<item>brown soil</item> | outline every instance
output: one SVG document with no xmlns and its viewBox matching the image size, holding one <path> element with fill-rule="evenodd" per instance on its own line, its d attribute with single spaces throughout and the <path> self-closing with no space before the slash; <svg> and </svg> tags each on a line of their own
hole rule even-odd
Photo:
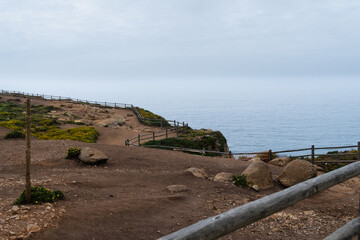
<svg viewBox="0 0 360 240">
<path fill-rule="evenodd" d="M 24 188 L 25 140 L 6 140 L 2 138 L 8 130 L 0 127 L 0 239 L 13 239 L 27 236 L 31 228 L 28 224 L 39 226 L 28 238 L 33 239 L 155 239 L 201 220 L 283 189 L 277 182 L 274 188 L 257 192 L 246 188 L 236 187 L 230 183 L 223 183 L 197 178 L 184 172 L 189 167 L 203 168 L 211 178 L 221 171 L 239 174 L 248 166 L 248 162 L 231 159 L 205 157 L 173 151 L 132 147 L 123 147 L 123 140 L 137 131 L 148 131 L 149 127 L 138 126 L 135 119 L 133 129 L 120 128 L 114 129 L 97 126 L 100 133 L 99 143 L 91 144 L 73 141 L 48 141 L 32 140 L 32 154 L 31 177 L 33 185 L 42 185 L 53 190 L 58 189 L 64 192 L 66 199 L 55 203 L 49 209 L 47 205 L 27 205 L 28 209 L 17 212 L 12 211 L 12 204 Z M 223 239 L 322 239 L 357 215 L 360 178 L 355 178 L 305 200 L 289 208 L 222 238 Z M 65 159 L 67 147 L 93 146 L 109 155 L 108 163 L 98 166 L 85 165 L 77 161 Z M 174 184 L 181 184 L 188 187 L 189 191 L 178 193 L 170 193 L 165 187 Z M 280 174 L 281 167 L 270 166 L 274 179 Z"/>
</svg>

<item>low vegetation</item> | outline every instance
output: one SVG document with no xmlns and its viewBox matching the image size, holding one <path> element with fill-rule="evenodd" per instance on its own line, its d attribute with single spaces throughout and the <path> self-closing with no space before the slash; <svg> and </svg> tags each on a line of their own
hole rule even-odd
<svg viewBox="0 0 360 240">
<path fill-rule="evenodd" d="M 64 199 L 64 195 L 60 190 L 52 191 L 42 186 L 33 186 L 35 187 L 31 187 L 31 203 L 34 204 L 48 203 L 52 203 L 55 201 Z M 16 200 L 14 204 L 20 205 L 22 204 L 26 204 L 26 196 L 25 189 L 21 194 L 19 198 Z"/>
<path fill-rule="evenodd" d="M 226 139 L 220 131 L 214 131 L 202 129 L 201 130 L 197 130 L 182 128 L 181 133 L 178 138 L 170 138 L 159 140 L 152 140 L 145 143 L 144 145 L 155 145 L 176 147 L 185 148 L 205 150 L 221 152 L 228 152 L 227 146 Z M 206 153 L 205 156 L 221 156 L 221 154 L 211 153 Z M 201 154 L 199 153 L 193 153 L 196 154 Z"/>
<path fill-rule="evenodd" d="M 72 147 L 74 148 L 68 148 L 67 150 L 67 154 L 66 158 L 69 159 L 77 159 L 79 156 L 81 152 L 81 149 L 76 147 Z"/>
<path fill-rule="evenodd" d="M 326 154 L 326 156 L 319 156 L 315 158 L 315 162 L 318 161 L 330 161 L 326 163 L 318 163 L 316 164 L 320 166 L 327 172 L 337 169 L 346 165 L 350 163 L 335 163 L 335 161 L 356 161 L 357 159 L 357 150 L 351 150 L 349 151 L 331 151 Z M 344 156 L 343 154 L 350 154 Z M 334 163 L 330 162 L 334 160 Z"/>
<path fill-rule="evenodd" d="M 72 128 L 64 130 L 60 129 L 60 123 L 56 119 L 51 117 L 48 113 L 53 110 L 57 110 L 60 109 L 53 106 L 33 105 L 31 107 L 31 134 L 41 140 L 74 140 L 92 143 L 96 142 L 99 134 L 97 130 L 93 127 L 82 127 Z M 24 132 L 25 122 L 25 105 L 11 102 L 0 102 L 0 126 L 13 130 L 5 136 L 8 138 L 22 137 L 22 133 Z"/>
<path fill-rule="evenodd" d="M 149 111 L 139 107 L 136 107 L 137 110 L 140 114 L 145 120 L 139 119 L 140 122 L 142 122 L 142 124 L 150 126 L 161 126 L 166 127 L 171 125 L 166 121 L 166 119 Z M 163 121 L 158 121 L 161 120 Z"/>
<path fill-rule="evenodd" d="M 233 175 L 233 184 L 237 186 L 246 187 L 251 187 L 252 185 L 252 183 L 247 181 L 247 178 L 245 174 L 241 174 L 243 175 Z"/>
</svg>

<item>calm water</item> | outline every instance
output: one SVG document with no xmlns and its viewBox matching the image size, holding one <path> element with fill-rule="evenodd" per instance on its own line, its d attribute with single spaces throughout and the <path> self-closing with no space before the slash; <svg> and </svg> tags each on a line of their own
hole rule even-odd
<svg viewBox="0 0 360 240">
<path fill-rule="evenodd" d="M 194 128 L 208 128 L 221 131 L 227 139 L 231 152 L 244 152 L 268 150 L 282 150 L 314 146 L 323 146 L 354 145 L 360 140 L 360 81 L 351 81 L 339 80 L 318 82 L 309 80 L 303 82 L 299 80 L 289 81 L 219 81 L 205 81 L 143 82 L 139 84 L 134 82 L 103 84 L 89 83 L 85 90 L 78 92 L 76 86 L 72 92 L 69 88 L 60 89 L 46 88 L 38 91 L 56 95 L 62 95 L 82 98 L 92 100 L 132 103 L 145 108 L 163 116 L 167 119 L 174 119 L 187 122 Z"/>
</svg>

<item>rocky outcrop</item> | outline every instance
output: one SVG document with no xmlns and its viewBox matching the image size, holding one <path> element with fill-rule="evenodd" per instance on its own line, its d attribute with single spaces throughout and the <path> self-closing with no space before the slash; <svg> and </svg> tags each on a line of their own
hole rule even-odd
<svg viewBox="0 0 360 240">
<path fill-rule="evenodd" d="M 187 168 L 189 169 L 185 170 L 185 172 L 190 173 L 194 176 L 200 178 L 204 179 L 208 178 L 208 176 L 206 172 L 205 173 L 204 169 L 194 168 L 196 167 L 190 167 L 192 168 Z"/>
<path fill-rule="evenodd" d="M 295 185 L 299 183 L 307 180 L 311 178 L 316 177 L 317 174 L 316 167 L 308 161 L 298 159 L 290 162 L 282 171 L 278 178 L 278 181 L 283 185 L 287 187 L 289 187 Z"/>
<path fill-rule="evenodd" d="M 288 157 L 279 157 L 281 158 L 276 158 L 269 162 L 269 164 L 275 165 L 276 166 L 283 167 L 287 165 L 287 164 L 291 162 L 291 159 Z"/>
<path fill-rule="evenodd" d="M 269 166 L 265 163 L 261 161 L 258 161 L 251 163 L 245 170 L 242 174 L 244 174 L 247 176 L 246 180 L 253 185 L 257 185 L 260 189 L 268 189 L 274 186 L 274 184 Z"/>
<path fill-rule="evenodd" d="M 88 164 L 92 164 L 105 163 L 108 159 L 108 157 L 101 151 L 97 149 L 88 147 L 85 147 L 81 149 L 81 154 L 80 152 L 79 159 L 83 162 Z"/>
<path fill-rule="evenodd" d="M 233 178 L 233 174 L 224 172 L 223 172 L 216 174 L 216 175 L 213 180 L 213 181 L 220 182 L 232 182 Z"/>
</svg>

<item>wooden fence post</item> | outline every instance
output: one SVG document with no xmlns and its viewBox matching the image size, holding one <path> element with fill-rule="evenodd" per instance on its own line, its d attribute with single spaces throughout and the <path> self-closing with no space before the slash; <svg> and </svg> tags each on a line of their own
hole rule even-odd
<svg viewBox="0 0 360 240">
<path fill-rule="evenodd" d="M 313 144 L 311 147 L 311 163 L 314 164 L 315 158 L 315 147 Z"/>
<path fill-rule="evenodd" d="M 174 120 L 174 127 L 176 127 L 176 120 Z"/>
<path fill-rule="evenodd" d="M 140 134 L 138 134 L 138 144 L 140 147 Z"/>
<path fill-rule="evenodd" d="M 179 136 L 179 129 L 177 125 L 176 129 L 177 139 Z"/>
<path fill-rule="evenodd" d="M 268 161 L 269 163 L 272 159 L 272 152 L 271 148 L 268 152 Z"/>
<path fill-rule="evenodd" d="M 26 102 L 26 178 L 25 176 L 26 180 L 26 202 L 29 203 L 31 202 L 31 190 L 30 171 L 30 163 L 31 159 L 30 152 L 31 145 L 30 144 L 30 136 L 31 130 L 30 125 L 31 127 L 30 120 L 30 98 L 28 98 Z"/>
<path fill-rule="evenodd" d="M 233 152 L 229 151 L 229 156 L 227 157 L 231 158 L 232 153 Z"/>
</svg>

